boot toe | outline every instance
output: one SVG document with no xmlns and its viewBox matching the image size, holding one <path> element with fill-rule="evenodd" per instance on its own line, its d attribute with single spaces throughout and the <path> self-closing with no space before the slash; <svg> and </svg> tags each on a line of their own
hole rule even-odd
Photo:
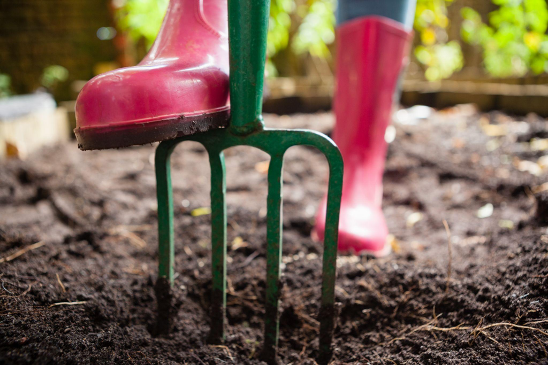
<svg viewBox="0 0 550 366">
<path fill-rule="evenodd" d="M 146 123 L 182 115 L 187 116 L 207 113 L 228 106 L 229 80 L 228 74 L 219 69 L 206 67 L 190 69 L 182 69 L 175 66 L 158 66 L 150 65 L 130 67 L 112 71 L 98 76 L 89 81 L 79 94 L 76 107 L 77 128 L 85 129 L 136 123 Z"/>
<path fill-rule="evenodd" d="M 391 248 L 386 241 L 388 231 L 385 219 L 381 210 L 367 206 L 357 206 L 353 207 L 343 207 L 340 214 L 339 231 L 338 248 L 339 252 L 358 254 L 369 254 L 377 257 L 381 257 L 387 255 L 391 252 Z M 324 210 L 320 210 L 316 222 L 316 234 L 321 240 L 324 236 L 325 223 Z"/>
<path fill-rule="evenodd" d="M 351 252 L 355 254 L 361 254 L 365 253 L 370 254 L 376 257 L 381 257 L 390 253 L 391 249 L 386 243 L 388 231 L 384 216 L 381 210 L 367 207 L 359 207 L 345 214 L 341 221 L 341 228 L 339 232 L 339 250 Z"/>
</svg>

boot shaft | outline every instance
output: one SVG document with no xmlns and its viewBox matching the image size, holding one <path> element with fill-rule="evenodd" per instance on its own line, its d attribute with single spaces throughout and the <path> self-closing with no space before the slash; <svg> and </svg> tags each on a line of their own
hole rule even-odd
<svg viewBox="0 0 550 366">
<path fill-rule="evenodd" d="M 215 35 L 222 37 L 227 37 L 228 20 L 227 11 L 228 9 L 227 0 L 170 0 L 166 17 L 168 20 L 175 19 L 175 23 L 166 22 L 163 27 L 170 27 L 172 32 L 179 30 L 179 26 L 185 28 L 192 25 L 195 20 Z M 176 20 L 180 18 L 183 23 L 180 23 Z"/>
<path fill-rule="evenodd" d="M 400 24 L 394 21 L 378 17 L 368 17 L 349 22 L 343 25 L 337 30 L 336 89 L 334 100 L 334 109 L 338 123 L 335 128 L 334 137 L 337 144 L 343 143 L 344 151 L 357 145 L 359 150 L 365 150 L 365 142 L 370 145 L 380 141 L 379 137 L 384 135 L 390 116 L 395 87 L 408 53 L 411 34 L 403 29 Z"/>
<path fill-rule="evenodd" d="M 394 92 L 400 74 L 407 57 L 412 34 L 404 29 L 400 23 L 381 17 L 363 17 L 346 23 L 337 29 L 336 87 L 333 105 L 336 117 L 336 123 L 333 136 L 342 153 L 345 163 L 344 200 L 368 200 L 378 204 L 381 199 L 382 189 L 381 184 L 386 152 L 385 131 L 391 116 Z"/>
<path fill-rule="evenodd" d="M 227 0 L 170 0 L 168 8 L 159 33 L 150 51 L 141 63 L 146 64 L 153 63 L 157 60 L 178 57 L 191 53 L 195 54 L 199 58 L 220 58 L 227 59 L 228 46 L 227 33 L 228 24 L 227 15 Z M 220 43 L 223 47 L 219 47 Z"/>
</svg>

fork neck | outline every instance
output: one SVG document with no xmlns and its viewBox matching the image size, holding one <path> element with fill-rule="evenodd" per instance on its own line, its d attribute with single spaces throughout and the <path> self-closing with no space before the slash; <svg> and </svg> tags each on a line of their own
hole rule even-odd
<svg viewBox="0 0 550 366">
<path fill-rule="evenodd" d="M 262 100 L 267 43 L 267 36 L 270 0 L 228 0 L 230 61 L 230 83 L 231 117 L 230 132 L 237 135 L 246 135 L 263 128 L 262 111 Z"/>
</svg>

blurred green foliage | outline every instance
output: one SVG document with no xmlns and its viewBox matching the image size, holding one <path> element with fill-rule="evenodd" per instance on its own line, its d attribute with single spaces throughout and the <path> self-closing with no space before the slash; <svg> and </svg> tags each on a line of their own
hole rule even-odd
<svg viewBox="0 0 550 366">
<path fill-rule="evenodd" d="M 447 6 L 451 4 L 454 0 L 417 0 L 417 4 L 414 23 L 414 28 L 420 38 L 420 43 L 414 50 L 414 54 L 416 58 L 425 68 L 425 76 L 428 81 L 435 81 L 450 77 L 453 73 L 460 70 L 463 66 L 463 60 L 462 51 L 459 43 L 455 41 L 448 41 L 448 35 L 446 30 L 449 25 Z"/>
<path fill-rule="evenodd" d="M 11 96 L 13 93 L 11 89 L 11 78 L 9 75 L 0 73 L 0 99 L 3 98 Z"/>
<path fill-rule="evenodd" d="M 480 14 L 473 9 L 468 7 L 463 8 L 461 12 L 464 19 L 461 30 L 461 34 L 464 40 L 470 44 L 482 46 L 483 52 L 484 66 L 491 75 L 497 77 L 522 76 L 530 72 L 537 74 L 548 71 L 548 37 L 547 33 L 548 17 L 547 2 L 543 0 L 491 0 L 500 7 L 489 14 L 488 24 L 484 23 Z"/>
<path fill-rule="evenodd" d="M 169 1 L 170 0 L 117 0 L 112 2 L 116 7 L 115 15 L 115 19 L 120 30 L 126 32 L 133 41 L 137 42 L 144 39 L 148 48 L 151 47 L 160 29 Z"/>
<path fill-rule="evenodd" d="M 69 76 L 69 71 L 65 67 L 58 65 L 52 65 L 45 68 L 41 77 L 41 82 L 42 86 L 43 86 L 49 90 L 53 90 L 58 84 L 63 82 L 67 80 Z"/>
<path fill-rule="evenodd" d="M 327 45 L 332 44 L 335 38 L 335 33 L 334 29 L 335 19 L 336 0 L 310 0 L 303 7 L 305 15 L 302 20 L 298 29 L 292 41 L 292 48 L 298 54 L 308 53 L 314 56 L 325 58 L 330 57 L 330 52 Z M 307 12 L 305 11 L 307 5 Z"/>
<path fill-rule="evenodd" d="M 282 49 L 286 48 L 288 46 L 290 26 L 292 22 L 289 14 L 295 11 L 295 4 L 294 0 L 271 0 L 269 29 L 268 27 L 267 50 L 269 57 L 273 56 Z"/>
<path fill-rule="evenodd" d="M 273 76 L 277 75 L 277 71 L 270 59 L 282 50 L 290 46 L 293 52 L 298 55 L 308 53 L 315 57 L 330 58 L 331 54 L 328 45 L 334 42 L 335 36 L 334 32 L 336 0 L 271 0 L 270 19 L 268 34 L 268 62 L 267 67 L 268 75 Z"/>
<path fill-rule="evenodd" d="M 69 74 L 68 70 L 64 67 L 59 65 L 52 65 L 45 68 L 44 69 L 40 79 L 40 84 L 51 92 L 54 91 L 55 87 L 61 83 L 68 80 Z M 0 73 L 0 99 L 4 98 L 9 97 L 16 94 L 12 91 L 11 78 L 9 75 Z"/>
<path fill-rule="evenodd" d="M 272 57 L 280 51 L 290 46 L 296 54 L 303 54 L 308 52 L 313 55 L 325 58 L 330 57 L 330 52 L 327 46 L 334 41 L 334 28 L 335 20 L 334 11 L 336 4 L 336 0 L 271 0 L 270 21 L 268 36 L 268 58 Z M 159 30 L 168 5 L 169 0 L 115 0 L 113 3 L 116 9 L 115 16 L 119 29 L 127 33 L 134 42 L 144 39 L 148 48 L 152 45 Z M 268 72 L 271 76 L 276 74 L 276 68 L 268 61 Z M 290 32 L 292 24 L 298 24 L 296 32 Z"/>
<path fill-rule="evenodd" d="M 489 15 L 489 24 L 485 24 L 474 9 L 466 7 L 461 10 L 464 19 L 461 30 L 463 39 L 469 44 L 481 46 L 483 50 L 485 68 L 491 75 L 499 77 L 524 75 L 530 70 L 534 73 L 547 72 L 548 46 L 548 38 L 546 34 L 548 21 L 546 0 L 491 0 L 500 7 Z M 270 60 L 281 51 L 290 49 L 296 55 L 310 54 L 315 57 L 330 59 L 331 54 L 328 46 L 335 41 L 335 10 L 337 0 L 271 0 L 270 19 L 267 50 L 268 56 L 267 71 L 269 76 L 277 76 L 277 70 Z M 455 0 L 417 0 L 414 28 L 420 41 L 414 50 L 414 55 L 420 64 L 424 66 L 426 79 L 432 81 L 447 78 L 463 67 L 463 56 L 460 44 L 457 40 L 449 40 L 447 30 L 449 25 L 448 6 Z M 119 28 L 129 34 L 130 38 L 136 42 L 144 39 L 147 47 L 151 46 L 160 28 L 169 0 L 112 0 L 116 8 L 116 18 Z"/>
<path fill-rule="evenodd" d="M 266 67 L 267 74 L 271 76 L 276 76 L 278 71 L 270 59 L 280 51 L 288 46 L 290 33 L 290 29 L 292 22 L 290 14 L 295 11 L 295 4 L 294 0 L 271 0 L 270 13 L 270 17 L 267 41 L 267 55 L 268 59 Z"/>
</svg>

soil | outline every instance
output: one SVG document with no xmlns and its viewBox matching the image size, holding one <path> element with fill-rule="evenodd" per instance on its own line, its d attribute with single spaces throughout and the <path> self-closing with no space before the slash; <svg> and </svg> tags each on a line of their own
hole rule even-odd
<svg viewBox="0 0 550 366">
<path fill-rule="evenodd" d="M 245 364 L 260 363 L 265 289 L 265 269 L 267 154 L 244 146 L 227 150 L 228 192 L 228 332 L 225 346 L 208 346 L 210 287 L 209 168 L 205 150 L 195 142 L 178 146 L 172 159 L 176 240 L 175 320 L 170 335 L 157 336 L 155 291 L 157 251 L 155 180 L 153 166 L 154 146 L 81 153 L 74 142 L 43 149 L 25 160 L 11 160 L 0 164 L 0 262 L 0 363 L 139 364 Z M 548 200 L 547 177 L 547 121 L 536 116 L 513 117 L 497 112 L 479 114 L 470 106 L 459 106 L 435 113 L 426 120 L 406 120 L 407 124 L 395 124 L 396 138 L 389 146 L 387 167 L 384 179 L 384 210 L 392 236 L 392 254 L 382 259 L 339 255 L 336 299 L 338 306 L 332 363 L 421 364 L 548 364 Z M 282 363 L 313 364 L 317 355 L 322 245 L 310 238 L 315 212 L 326 188 L 328 168 L 323 156 L 314 149 L 296 147 L 287 152 L 284 175 L 284 247 L 279 358 Z M 334 119 L 330 113 L 266 117 L 268 126 L 307 127 L 330 133 Z M 449 237 L 442 220 L 449 224 Z"/>
</svg>

